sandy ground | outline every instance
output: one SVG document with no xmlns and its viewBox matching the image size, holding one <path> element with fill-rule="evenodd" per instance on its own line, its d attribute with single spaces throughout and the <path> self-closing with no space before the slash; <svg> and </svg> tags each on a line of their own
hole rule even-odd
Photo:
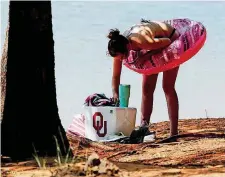
<svg viewBox="0 0 225 177">
<path fill-rule="evenodd" d="M 93 173 L 93 169 L 99 172 L 100 176 L 108 176 L 103 174 L 105 173 L 109 176 L 113 174 L 117 176 L 151 177 L 156 176 L 180 176 L 184 177 L 188 176 L 195 177 L 205 176 L 214 177 L 225 177 L 225 118 L 209 118 L 205 119 L 185 119 L 179 121 L 179 136 L 168 139 L 166 139 L 169 134 L 169 122 L 163 122 L 152 124 L 151 130 L 156 131 L 156 140 L 155 142 L 133 145 L 106 143 L 94 143 L 74 137 L 68 136 L 75 155 L 80 157 L 80 163 L 72 164 L 68 167 L 68 165 L 61 167 L 53 167 L 52 163 L 48 163 L 50 167 L 46 169 L 39 169 L 34 161 L 28 162 L 21 162 L 17 164 L 13 163 L 6 163 L 1 165 L 2 173 L 1 171 L 2 176 L 18 176 L 22 177 L 31 176 L 78 176 L 84 174 L 85 167 L 91 171 L 89 174 Z M 94 167 L 90 166 L 90 160 L 85 159 L 91 155 L 95 151 L 101 160 L 101 164 Z M 105 166 L 100 166 L 103 164 L 108 164 Z"/>
</svg>

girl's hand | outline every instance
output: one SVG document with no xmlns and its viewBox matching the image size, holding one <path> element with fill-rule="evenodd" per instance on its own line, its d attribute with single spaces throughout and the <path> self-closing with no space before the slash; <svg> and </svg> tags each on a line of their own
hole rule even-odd
<svg viewBox="0 0 225 177">
<path fill-rule="evenodd" d="M 119 100 L 119 94 L 117 93 L 113 93 L 113 100 L 116 104 Z"/>
<path fill-rule="evenodd" d="M 119 94 L 117 93 L 113 93 L 113 96 L 112 101 L 116 104 L 114 105 L 119 106 Z"/>
</svg>

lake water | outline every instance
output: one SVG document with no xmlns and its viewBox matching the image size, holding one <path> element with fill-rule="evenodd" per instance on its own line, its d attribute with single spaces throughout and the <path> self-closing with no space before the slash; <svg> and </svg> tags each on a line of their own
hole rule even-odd
<svg viewBox="0 0 225 177">
<path fill-rule="evenodd" d="M 106 36 L 110 28 L 117 28 L 122 31 L 136 23 L 142 18 L 154 20 L 162 20 L 174 18 L 190 18 L 201 22 L 206 26 L 208 34 L 206 44 L 199 53 L 185 64 L 181 66 L 176 85 L 180 103 L 180 118 L 197 118 L 206 116 L 205 108 L 209 117 L 225 117 L 225 16 L 225 2 L 183 2 L 179 1 L 169 2 L 153 2 L 149 1 L 141 2 L 134 1 L 126 2 L 97 2 L 75 1 L 61 2 L 53 1 L 52 5 L 53 17 L 53 26 L 55 45 L 56 77 L 57 94 L 59 113 L 64 127 L 67 128 L 71 122 L 74 114 L 78 113 L 82 113 L 82 106 L 86 97 L 91 94 L 96 93 L 105 93 L 109 98 L 111 94 L 112 58 L 106 55 L 108 38 L 107 40 Z M 140 116 L 141 90 L 142 76 L 124 67 L 121 79 L 121 83 L 131 84 L 131 91 L 130 106 L 138 108 L 137 120 L 138 124 Z M 168 120 L 166 101 L 162 88 L 162 76 L 160 73 L 154 98 L 154 107 L 150 122 L 156 122 Z M 1 53 L 5 35 L 5 29 L 7 25 L 8 15 L 8 2 L 4 0 L 1 4 Z"/>
</svg>

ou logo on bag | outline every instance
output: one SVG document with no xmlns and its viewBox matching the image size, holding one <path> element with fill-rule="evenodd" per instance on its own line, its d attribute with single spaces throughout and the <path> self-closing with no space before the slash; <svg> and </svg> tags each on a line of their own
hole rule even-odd
<svg viewBox="0 0 225 177">
<path fill-rule="evenodd" d="M 99 137 L 104 137 L 107 133 L 107 121 L 103 121 L 103 116 L 100 112 L 96 112 L 93 116 L 93 126 L 96 131 L 96 132 Z M 104 131 L 105 132 L 101 133 L 100 132 L 104 126 Z M 100 121 L 96 119 L 98 118 L 96 117 L 100 117 Z M 103 124 L 104 122 L 104 125 Z"/>
</svg>

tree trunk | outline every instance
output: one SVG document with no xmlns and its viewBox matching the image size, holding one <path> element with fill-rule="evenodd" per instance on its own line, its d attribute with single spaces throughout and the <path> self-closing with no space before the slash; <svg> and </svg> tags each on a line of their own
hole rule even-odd
<svg viewBox="0 0 225 177">
<path fill-rule="evenodd" d="M 2 74 L 1 91 L 5 91 L 0 94 L 5 98 L 3 102 L 2 137 L 2 155 L 11 157 L 14 160 L 23 160 L 31 158 L 35 148 L 40 156 L 56 156 L 56 144 L 53 135 L 57 138 L 62 154 L 65 155 L 70 147 L 59 117 L 56 96 L 55 78 L 54 47 L 52 24 L 51 1 L 11 1 L 9 7 L 9 27 L 2 59 L 2 68 L 5 68 Z"/>
<path fill-rule="evenodd" d="M 8 42 L 8 26 L 6 30 L 6 35 L 5 42 L 3 48 L 1 63 L 1 86 L 0 84 L 1 90 L 1 121 L 3 117 L 3 111 L 5 99 L 6 91 L 6 78 L 7 62 L 7 58 Z"/>
</svg>

